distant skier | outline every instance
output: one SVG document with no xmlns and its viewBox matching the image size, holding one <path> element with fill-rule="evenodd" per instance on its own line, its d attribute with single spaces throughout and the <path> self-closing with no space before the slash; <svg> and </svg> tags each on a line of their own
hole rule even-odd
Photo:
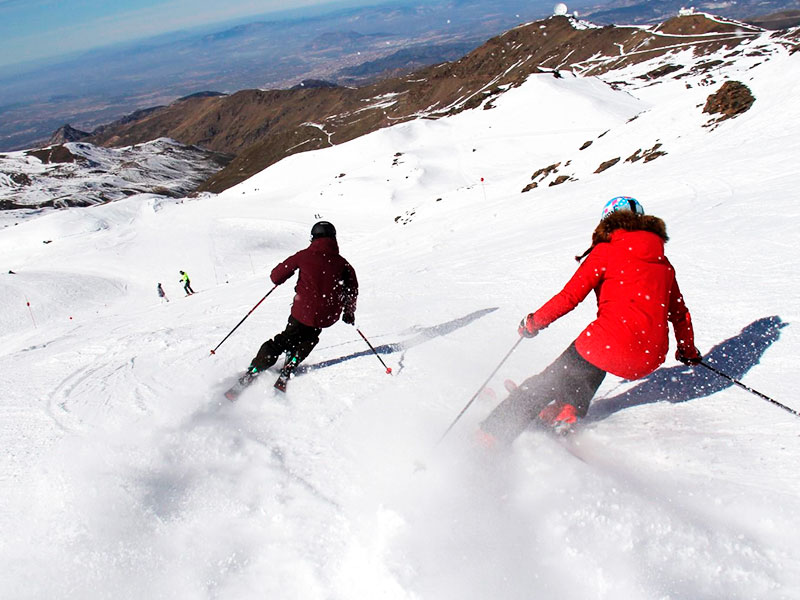
<svg viewBox="0 0 800 600">
<path fill-rule="evenodd" d="M 181 276 L 179 283 L 183 283 L 185 292 L 186 292 L 186 296 L 190 295 L 195 293 L 190 284 L 190 280 L 188 274 L 181 270 L 180 272 Z"/>
<path fill-rule="evenodd" d="M 291 256 L 274 268 L 269 276 L 275 285 L 283 284 L 299 269 L 299 274 L 295 288 L 295 295 L 287 325 L 284 331 L 264 343 L 252 360 L 242 383 L 247 383 L 258 373 L 272 366 L 284 352 L 288 353 L 286 363 L 280 374 L 284 382 L 294 370 L 310 353 L 318 342 L 321 331 L 337 322 L 341 318 L 346 323 L 354 326 L 358 286 L 355 270 L 339 253 L 335 227 L 327 221 L 319 221 L 312 227 L 310 246 Z"/>
<path fill-rule="evenodd" d="M 579 417 L 585 416 L 592 398 L 608 372 L 628 380 L 634 380 L 650 374 L 664 362 L 669 345 L 667 322 L 672 322 L 677 343 L 676 358 L 685 364 L 698 364 L 702 358 L 694 343 L 694 334 L 690 315 L 678 286 L 674 270 L 664 254 L 664 244 L 668 239 L 664 222 L 657 217 L 645 215 L 641 204 L 632 197 L 615 197 L 604 206 L 602 219 L 593 234 L 591 247 L 576 260 L 583 261 L 564 289 L 536 311 L 523 318 L 518 329 L 520 335 L 529 338 L 575 308 L 593 289 L 597 295 L 598 315 L 557 360 L 539 374 L 527 379 L 499 404 L 481 425 L 481 437 L 490 444 L 496 441 L 510 443 L 534 421 L 560 431 L 568 430 Z"/>
<path fill-rule="evenodd" d="M 169 302 L 169 300 L 164 291 L 161 283 L 159 282 L 157 285 L 157 292 L 159 296 L 162 300 L 163 301 Z"/>
</svg>

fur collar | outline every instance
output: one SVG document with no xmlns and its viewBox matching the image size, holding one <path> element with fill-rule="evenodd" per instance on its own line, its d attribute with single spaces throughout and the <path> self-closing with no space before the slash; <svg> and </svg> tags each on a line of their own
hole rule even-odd
<svg viewBox="0 0 800 600">
<path fill-rule="evenodd" d="M 618 211 L 610 214 L 600 221 L 592 235 L 592 246 L 580 256 L 575 257 L 578 262 L 590 253 L 597 244 L 610 242 L 612 233 L 617 230 L 634 231 L 647 231 L 656 234 L 665 242 L 669 240 L 666 230 L 666 226 L 663 220 L 651 215 L 641 215 L 627 211 Z"/>
<path fill-rule="evenodd" d="M 649 215 L 640 215 L 627 211 L 619 211 L 610 214 L 600 222 L 594 231 L 592 237 L 592 246 L 597 245 L 599 243 L 609 242 L 611 238 L 611 233 L 616 230 L 621 229 L 628 231 L 648 231 L 657 235 L 666 243 L 668 239 L 665 222 L 657 217 Z"/>
</svg>

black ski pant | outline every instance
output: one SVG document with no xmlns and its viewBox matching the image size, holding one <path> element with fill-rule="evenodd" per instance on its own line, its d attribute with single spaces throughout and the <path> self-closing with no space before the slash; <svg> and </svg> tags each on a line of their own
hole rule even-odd
<svg viewBox="0 0 800 600">
<path fill-rule="evenodd" d="M 587 361 L 577 351 L 573 342 L 555 361 L 542 372 L 527 379 L 492 411 L 488 417 L 481 423 L 481 429 L 499 440 L 510 443 L 524 431 L 536 418 L 541 410 L 553 401 L 575 405 L 578 416 L 583 417 L 587 412 L 591 400 L 607 373 Z"/>
<path fill-rule="evenodd" d="M 310 353 L 318 342 L 322 329 L 305 325 L 290 315 L 286 328 L 283 331 L 264 343 L 259 350 L 256 356 L 251 362 L 251 367 L 255 367 L 259 371 L 265 370 L 275 364 L 279 356 L 285 352 L 289 353 L 291 358 L 296 358 L 295 364 L 302 362 Z"/>
<path fill-rule="evenodd" d="M 184 285 L 184 289 L 187 295 L 189 295 L 195 293 L 193 289 L 191 287 L 189 282 L 187 280 Z"/>
</svg>

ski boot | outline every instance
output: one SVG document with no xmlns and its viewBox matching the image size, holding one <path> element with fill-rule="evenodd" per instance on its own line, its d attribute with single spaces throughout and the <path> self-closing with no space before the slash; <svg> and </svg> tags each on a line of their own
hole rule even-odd
<svg viewBox="0 0 800 600">
<path fill-rule="evenodd" d="M 576 409 L 572 404 L 557 402 L 552 402 L 542 409 L 537 418 L 541 425 L 558 435 L 566 435 L 571 432 L 578 418 Z"/>
<path fill-rule="evenodd" d="M 292 376 L 298 364 L 298 360 L 296 356 L 288 357 L 281 370 L 279 376 L 274 385 L 275 389 L 281 392 L 285 392 L 289 380 Z"/>
</svg>

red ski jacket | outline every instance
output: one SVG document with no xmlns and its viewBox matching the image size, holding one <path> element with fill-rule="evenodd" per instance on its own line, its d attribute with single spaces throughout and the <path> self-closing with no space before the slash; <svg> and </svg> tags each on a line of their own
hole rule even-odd
<svg viewBox="0 0 800 600">
<path fill-rule="evenodd" d="M 603 370 L 627 379 L 636 379 L 648 375 L 664 362 L 668 348 L 668 321 L 672 323 L 679 349 L 683 355 L 690 356 L 695 353 L 694 336 L 690 315 L 678 286 L 674 269 L 664 254 L 664 242 L 668 239 L 663 221 L 651 216 L 637 218 L 629 213 L 615 213 L 602 221 L 595 232 L 593 248 L 563 290 L 533 314 L 534 326 L 540 330 L 575 308 L 594 289 L 598 305 L 597 318 L 585 328 L 576 340 L 576 349 L 590 363 Z"/>
<path fill-rule="evenodd" d="M 321 328 L 329 327 L 338 321 L 343 310 L 346 316 L 354 318 L 358 291 L 358 285 L 355 270 L 339 253 L 338 245 L 335 238 L 319 238 L 312 241 L 309 247 L 291 256 L 274 268 L 270 276 L 273 283 L 277 285 L 284 283 L 299 269 L 291 315 L 305 325 Z"/>
</svg>

